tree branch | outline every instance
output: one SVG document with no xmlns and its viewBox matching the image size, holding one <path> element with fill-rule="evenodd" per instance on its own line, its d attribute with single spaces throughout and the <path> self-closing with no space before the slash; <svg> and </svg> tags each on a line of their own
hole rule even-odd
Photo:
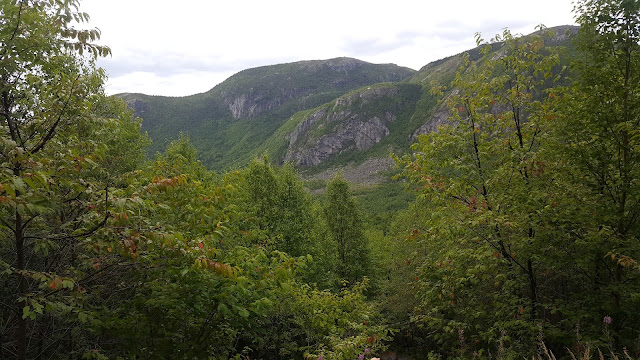
<svg viewBox="0 0 640 360">
<path fill-rule="evenodd" d="M 2 218 L 0 218 L 0 222 L 5 226 L 11 230 L 11 231 L 15 233 L 15 229 Z"/>
<path fill-rule="evenodd" d="M 9 94 L 7 91 L 3 91 L 2 94 L 3 109 L 4 107 L 3 115 L 5 116 L 12 140 L 17 144 L 20 140 L 15 121 L 11 115 L 11 102 Z"/>
<path fill-rule="evenodd" d="M 35 146 L 30 152 L 30 153 L 34 154 L 41 150 L 54 136 L 57 127 L 61 121 L 65 111 L 69 104 L 72 96 L 75 85 L 81 75 L 78 75 L 74 80 L 71 87 L 70 92 L 64 104 L 63 108 L 60 112 L 56 120 L 40 143 Z"/>
<path fill-rule="evenodd" d="M 108 183 L 105 189 L 105 215 L 101 222 L 95 225 L 90 229 L 80 234 L 72 235 L 65 235 L 56 237 L 40 236 L 25 236 L 24 239 L 45 239 L 55 241 L 63 240 L 68 239 L 75 239 L 85 237 L 90 235 L 94 233 L 106 224 L 110 216 L 110 212 L 108 210 Z"/>
</svg>

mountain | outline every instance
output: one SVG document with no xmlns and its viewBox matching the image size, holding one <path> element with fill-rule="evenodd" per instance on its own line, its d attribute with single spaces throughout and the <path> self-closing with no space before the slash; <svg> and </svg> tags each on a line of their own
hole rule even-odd
<svg viewBox="0 0 640 360">
<path fill-rule="evenodd" d="M 446 106 L 438 103 L 438 98 L 430 93 L 432 81 L 441 85 L 449 85 L 462 65 L 465 53 L 473 60 L 478 60 L 481 56 L 479 47 L 462 53 L 429 63 L 413 75 L 398 83 L 377 84 L 357 89 L 319 107 L 297 113 L 260 148 L 271 156 L 272 160 L 290 162 L 309 173 L 313 173 L 334 167 L 343 167 L 345 172 L 356 171 L 354 178 L 367 175 L 354 170 L 367 159 L 388 157 L 389 152 L 402 152 L 407 151 L 418 135 L 429 133 L 447 121 L 450 111 Z M 571 51 L 570 38 L 579 28 L 571 26 L 561 26 L 551 29 L 555 35 L 545 40 L 546 46 L 566 46 Z M 503 44 L 494 42 L 493 49 L 498 49 Z"/>
<path fill-rule="evenodd" d="M 209 168 L 218 170 L 244 164 L 255 154 L 258 148 L 297 112 L 319 106 L 355 89 L 383 82 L 399 82 L 415 74 L 414 70 L 390 64 L 373 64 L 350 58 L 338 58 L 329 60 L 305 61 L 254 68 L 239 72 L 207 92 L 185 97 L 150 96 L 142 94 L 121 94 L 117 96 L 125 99 L 143 121 L 143 131 L 147 131 L 154 143 L 150 149 L 151 153 L 162 151 L 169 141 L 176 138 L 181 131 L 189 134 L 192 143 L 198 150 L 200 160 Z"/>
<path fill-rule="evenodd" d="M 386 164 L 375 171 L 387 170 L 392 164 L 387 160 L 389 152 L 406 152 L 417 136 L 435 130 L 438 125 L 446 122 L 449 112 L 430 91 L 432 81 L 448 86 L 462 64 L 464 54 L 458 54 L 428 64 L 416 71 L 391 64 L 377 65 L 350 58 L 342 58 L 267 66 L 241 71 L 207 92 L 187 97 L 176 98 L 130 94 L 120 94 L 143 120 L 143 128 L 154 141 L 153 152 L 162 150 L 168 141 L 177 137 L 180 131 L 188 133 L 194 146 L 198 149 L 200 160 L 211 169 L 217 170 L 244 165 L 254 156 L 267 153 L 273 162 L 290 162 L 308 173 L 323 177 L 322 171 L 334 173 L 336 168 L 343 168 L 347 178 L 353 169 L 352 179 L 365 176 L 361 165 L 368 159 L 377 159 L 377 164 Z M 563 26 L 552 29 L 556 35 L 545 42 L 548 46 L 569 45 L 570 35 L 577 32 L 577 27 Z M 480 47 L 466 51 L 473 60 L 480 58 Z M 494 48 L 501 47 L 501 43 L 493 43 Z"/>
</svg>

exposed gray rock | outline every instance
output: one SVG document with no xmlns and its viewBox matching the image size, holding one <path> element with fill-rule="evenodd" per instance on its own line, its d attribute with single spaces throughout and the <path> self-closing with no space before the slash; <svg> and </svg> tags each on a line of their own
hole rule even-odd
<svg viewBox="0 0 640 360">
<path fill-rule="evenodd" d="M 298 152 L 289 151 L 285 157 L 285 162 L 292 162 L 298 166 L 314 166 L 319 164 L 344 151 L 351 150 L 366 150 L 370 148 L 389 134 L 389 130 L 380 118 L 374 117 L 364 121 L 359 115 L 355 115 L 341 125 L 336 133 L 329 134 L 321 136 L 311 148 Z"/>
<path fill-rule="evenodd" d="M 312 113 L 297 126 L 287 137 L 289 144 L 284 161 L 293 163 L 297 166 L 308 167 L 317 165 L 345 151 L 361 151 L 368 150 L 389 134 L 388 124 L 396 120 L 396 116 L 391 111 L 387 111 L 379 115 L 367 115 L 360 109 L 366 109 L 369 103 L 383 97 L 392 97 L 398 93 L 397 87 L 370 87 L 360 91 L 348 94 L 336 100 L 331 109 L 324 107 Z M 401 109 L 401 104 L 396 104 L 395 109 Z M 392 105 L 390 110 L 395 110 Z"/>
<path fill-rule="evenodd" d="M 428 134 L 432 132 L 437 130 L 438 126 L 448 123 L 448 119 L 450 115 L 450 110 L 445 106 L 441 106 L 438 110 L 432 117 L 429 121 L 424 124 L 419 128 L 410 136 L 409 141 L 411 143 L 415 142 L 419 135 Z"/>
<path fill-rule="evenodd" d="M 440 125 L 448 124 L 450 123 L 448 119 L 451 115 L 451 110 L 446 105 L 446 101 L 441 105 L 439 106 L 435 113 L 430 120 L 425 123 L 412 134 L 408 140 L 411 143 L 415 142 L 417 137 L 423 134 L 427 134 L 437 130 Z M 448 97 L 456 95 L 460 92 L 455 88 Z"/>
<path fill-rule="evenodd" d="M 382 158 L 370 158 L 360 164 L 353 164 L 353 163 L 338 167 L 325 170 L 325 171 L 309 176 L 302 175 L 306 180 L 317 179 L 328 181 L 334 178 L 337 173 L 341 173 L 344 178 L 351 183 L 368 184 L 377 184 L 388 180 L 388 177 L 384 173 L 393 169 L 395 164 L 394 160 L 388 157 Z"/>
<path fill-rule="evenodd" d="M 326 116 L 327 110 L 326 108 L 322 108 L 309 116 L 291 133 L 286 136 L 289 141 L 290 145 L 295 144 L 300 136 L 305 133 L 309 130 L 320 120 Z"/>
<path fill-rule="evenodd" d="M 280 89 L 279 94 L 275 95 L 259 90 L 248 93 L 244 93 L 234 97 L 229 97 L 225 98 L 225 102 L 235 119 L 255 117 L 261 113 L 275 109 L 283 105 L 290 100 L 301 97 L 309 93 L 311 89 L 301 89 L 293 88 L 291 89 Z"/>
<path fill-rule="evenodd" d="M 134 111 L 134 116 L 137 117 L 144 117 L 144 115 L 149 109 L 149 105 L 147 102 L 137 99 L 133 99 L 128 102 L 128 106 Z"/>
</svg>

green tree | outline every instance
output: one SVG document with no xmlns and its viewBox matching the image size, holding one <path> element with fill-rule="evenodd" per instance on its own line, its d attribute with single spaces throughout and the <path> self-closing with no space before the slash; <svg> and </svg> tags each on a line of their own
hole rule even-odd
<svg viewBox="0 0 640 360">
<path fill-rule="evenodd" d="M 58 345 L 60 339 L 68 335 L 69 330 L 56 334 L 53 319 L 45 317 L 35 320 L 39 313 L 61 311 L 63 302 L 56 302 L 77 288 L 66 266 L 80 241 L 104 225 L 108 218 L 107 207 L 109 179 L 97 176 L 101 173 L 98 163 L 101 150 L 92 131 L 100 122 L 92 111 L 94 101 L 102 97 L 103 72 L 95 69 L 91 61 L 81 55 L 86 51 L 95 57 L 109 55 L 110 49 L 91 43 L 100 36 L 99 30 L 77 30 L 70 24 L 88 21 L 88 15 L 77 11 L 78 1 L 24 1 L 3 1 L 0 8 L 0 87 L 2 124 L 0 128 L 0 150 L 2 197 L 0 205 L 3 237 L 1 266 L 3 274 L 12 276 L 4 283 L 10 291 L 5 302 L 11 304 L 11 309 L 3 312 L 2 351 L 22 359 L 33 357 Z M 101 207 L 101 215 L 91 209 Z"/>
<path fill-rule="evenodd" d="M 366 347 L 379 348 L 387 333 L 384 327 L 371 323 L 376 315 L 361 295 L 365 285 L 336 294 L 314 290 L 300 282 L 296 274 L 306 258 L 294 258 L 276 249 L 304 253 L 311 216 L 301 185 L 290 168 L 275 171 L 275 190 L 258 186 L 257 206 L 259 235 L 274 240 L 275 248 L 254 242 L 232 241 L 246 228 L 241 176 L 235 173 L 220 177 L 203 168 L 187 138 L 182 136 L 152 161 L 142 164 L 146 136 L 140 133 L 140 123 L 122 101 L 103 96 L 104 75 L 85 54 L 106 55 L 110 50 L 90 43 L 99 37 L 97 30 L 78 31 L 69 24 L 88 20 L 87 14 L 77 12 L 78 0 L 31 1 L 5 1 L 0 4 L 0 120 L 0 304 L 0 341 L 0 358 L 186 358 L 241 359 L 275 355 L 301 358 L 310 354 L 331 354 L 332 358 L 351 358 Z M 290 332 L 272 334 L 273 324 Z M 270 170 L 260 174 L 270 181 Z"/>
<path fill-rule="evenodd" d="M 336 261 L 336 271 L 339 280 L 345 280 L 352 284 L 363 279 L 363 277 L 369 274 L 371 265 L 369 249 L 359 212 L 354 199 L 349 192 L 349 183 L 339 174 L 328 183 L 326 203 L 324 207 L 324 215 L 331 245 L 331 251 L 335 251 Z"/>
<path fill-rule="evenodd" d="M 181 157 L 181 162 L 189 164 L 192 164 L 196 162 L 197 151 L 194 146 L 190 143 L 190 139 L 188 135 L 182 132 L 181 131 L 178 138 L 170 143 L 165 151 L 165 155 L 169 160 L 174 160 L 179 157 Z"/>
<path fill-rule="evenodd" d="M 99 167 L 104 172 L 103 177 L 111 174 L 113 182 L 119 179 L 115 176 L 134 171 L 139 168 L 145 159 L 145 151 L 150 142 L 146 133 L 141 133 L 142 118 L 134 118 L 133 110 L 128 107 L 127 103 L 115 97 L 107 97 L 97 96 L 91 100 L 91 109 L 95 117 L 96 126 L 87 128 L 82 136 L 94 138 L 94 144 L 99 152 L 97 159 Z"/>
<path fill-rule="evenodd" d="M 414 147 L 415 154 L 401 159 L 405 174 L 426 200 L 424 224 L 417 228 L 425 255 L 420 267 L 418 293 L 423 303 L 413 320 L 431 330 L 429 337 L 450 355 L 486 351 L 499 340 L 503 350 L 520 354 L 533 352 L 541 337 L 556 353 L 567 346 L 583 347 L 585 342 L 607 346 L 631 346 L 637 321 L 638 257 L 638 166 L 638 75 L 639 3 L 632 1 L 581 1 L 576 8 L 581 28 L 577 43 L 578 56 L 572 63 L 570 75 L 576 77 L 572 86 L 552 88 L 552 80 L 558 80 L 558 59 L 553 50 L 545 48 L 541 37 L 517 38 L 506 32 L 479 62 L 467 62 L 458 74 L 446 101 L 452 110 L 448 125 L 421 139 Z"/>
<path fill-rule="evenodd" d="M 311 215 L 311 203 L 304 191 L 302 183 L 297 177 L 292 166 L 273 167 L 266 158 L 261 160 L 254 159 L 242 173 L 240 181 L 242 186 L 240 202 L 246 226 L 243 230 L 249 233 L 243 236 L 265 244 L 277 250 L 285 252 L 293 256 L 302 256 L 312 253 L 312 246 L 316 232 L 316 227 Z"/>
<path fill-rule="evenodd" d="M 91 317 L 90 338 L 101 344 L 101 355 L 112 357 L 241 359 L 246 358 L 302 358 L 309 353 L 332 354 L 332 358 L 340 358 L 368 348 L 372 351 L 381 347 L 387 336 L 386 328 L 380 325 L 373 309 L 362 294 L 366 285 L 337 294 L 316 290 L 302 283 L 297 274 L 306 266 L 307 257 L 295 258 L 270 246 L 249 241 L 237 241 L 234 237 L 247 229 L 243 178 L 236 173 L 221 177 L 208 175 L 197 161 L 187 162 L 183 156 L 161 156 L 148 166 L 131 174 L 128 187 L 117 191 L 118 200 L 112 208 L 114 219 L 102 232 L 114 232 L 121 240 L 103 245 L 121 251 L 121 256 L 105 251 L 99 256 L 99 266 L 108 277 L 92 287 L 92 302 L 97 309 Z M 274 230 L 268 229 L 257 231 L 261 236 L 278 238 Z M 135 262 L 121 267 L 122 256 L 134 258 Z"/>
<path fill-rule="evenodd" d="M 304 190 L 302 182 L 297 176 L 295 171 L 292 165 L 286 165 L 277 169 L 277 175 L 279 183 L 279 187 L 277 202 L 280 210 L 279 212 L 276 233 L 281 234 L 281 246 L 278 248 L 288 253 L 293 256 L 301 256 L 309 254 L 313 254 L 312 245 L 316 240 L 317 236 L 317 230 L 312 215 L 311 203 Z"/>
<path fill-rule="evenodd" d="M 418 198 L 411 203 L 408 209 L 396 212 L 385 236 L 382 235 L 380 230 L 369 230 L 367 236 L 371 244 L 374 263 L 374 269 L 378 272 L 374 278 L 377 287 L 374 299 L 385 319 L 385 323 L 396 330 L 391 347 L 402 350 L 404 354 L 408 354 L 413 350 L 420 352 L 425 348 L 429 348 L 429 329 L 425 329 L 420 323 L 412 319 L 421 303 L 421 298 L 417 295 L 420 288 L 417 275 L 418 269 L 426 258 L 433 256 L 428 246 L 422 239 L 422 235 L 425 231 L 425 224 L 431 212 L 429 201 L 423 198 Z"/>
<path fill-rule="evenodd" d="M 617 1 L 587 0 L 576 4 L 577 20 L 581 27 L 575 42 L 579 55 L 571 62 L 576 81 L 560 93 L 557 106 L 558 118 L 556 125 L 558 154 L 566 159 L 567 188 L 573 193 L 575 205 L 581 208 L 582 216 L 572 218 L 571 229 L 565 224 L 566 238 L 573 247 L 575 273 L 581 275 L 576 283 L 589 284 L 589 288 L 582 287 L 577 293 L 590 292 L 592 296 L 576 296 L 573 300 L 578 308 L 593 310 L 581 312 L 582 317 L 573 321 L 601 324 L 604 315 L 615 319 L 608 328 L 617 345 L 629 344 L 637 331 L 634 325 L 639 321 L 637 309 L 640 305 L 637 298 L 640 284 L 639 273 L 635 267 L 640 256 L 640 222 L 640 184 L 637 180 L 640 176 L 640 95 L 640 4 L 636 1 Z M 583 329 L 585 337 L 599 338 L 601 333 L 600 325 Z"/>
<path fill-rule="evenodd" d="M 538 322 L 548 310 L 538 275 L 550 260 L 546 252 L 554 232 L 546 217 L 558 194 L 544 150 L 549 134 L 549 99 L 544 90 L 559 57 L 544 46 L 544 37 L 539 35 L 528 38 L 517 37 L 507 31 L 494 39 L 495 45 L 484 45 L 482 58 L 474 63 L 467 57 L 451 86 L 452 90 L 445 101 L 451 112 L 448 125 L 420 139 L 413 147 L 414 155 L 404 157 L 399 163 L 405 167 L 404 173 L 418 188 L 419 193 L 428 200 L 424 225 L 415 229 L 425 248 L 424 259 L 419 269 L 419 293 L 422 299 L 421 312 L 414 319 L 433 331 L 432 340 L 449 351 L 448 355 L 472 350 L 460 344 L 462 334 L 473 339 L 473 350 L 493 347 L 505 330 L 514 341 L 513 351 L 532 351 L 535 347 Z"/>
</svg>

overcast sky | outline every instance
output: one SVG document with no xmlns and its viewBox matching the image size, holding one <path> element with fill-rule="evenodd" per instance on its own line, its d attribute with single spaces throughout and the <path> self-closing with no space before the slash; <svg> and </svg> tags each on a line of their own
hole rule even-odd
<svg viewBox="0 0 640 360">
<path fill-rule="evenodd" d="M 539 0 L 533 1 L 511 0 L 325 0 L 319 1 L 283 0 L 83 0 L 80 8 L 91 16 L 90 27 L 98 27 L 102 32 L 101 43 L 112 47 L 113 57 L 100 60 L 98 64 L 106 70 L 109 77 L 107 93 L 136 92 L 154 95 L 181 96 L 207 91 L 238 71 L 253 67 L 304 60 L 327 59 L 344 56 L 351 57 L 374 63 L 393 63 L 417 70 L 430 62 L 475 47 L 474 34 L 480 31 L 486 40 L 508 27 L 515 33 L 527 34 L 534 31 L 536 25 L 543 24 L 549 27 L 574 23 L 572 0 Z"/>
</svg>

